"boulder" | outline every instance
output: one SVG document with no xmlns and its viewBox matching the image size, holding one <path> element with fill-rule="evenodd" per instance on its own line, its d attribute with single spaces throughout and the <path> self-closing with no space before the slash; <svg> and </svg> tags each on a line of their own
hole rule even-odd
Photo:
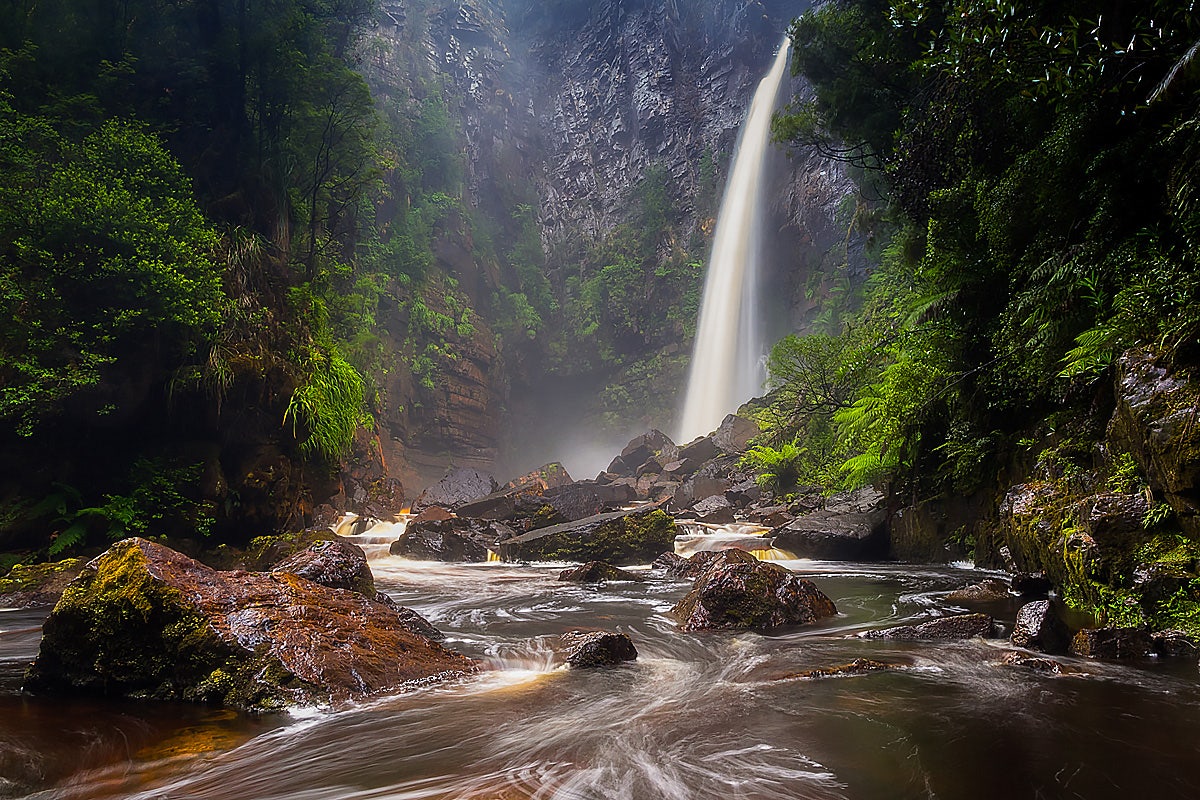
<svg viewBox="0 0 1200 800">
<path fill-rule="evenodd" d="M 869 560 L 887 556 L 888 546 L 885 501 L 884 495 L 871 486 L 859 490 L 834 496 L 827 501 L 825 509 L 801 516 L 770 531 L 778 547 L 793 553 L 798 557 L 827 560 Z"/>
<path fill-rule="evenodd" d="M 562 635 L 560 639 L 566 662 L 571 668 L 589 668 L 610 666 L 637 659 L 638 654 L 630 638 L 625 634 L 606 631 L 571 631 Z"/>
<path fill-rule="evenodd" d="M 869 639 L 907 640 L 958 640 L 979 637 L 990 638 L 996 636 L 996 628 L 993 618 L 989 615 L 976 613 L 943 617 L 916 625 L 906 625 L 861 633 L 858 637 Z"/>
<path fill-rule="evenodd" d="M 506 489 L 531 490 L 537 493 L 543 493 L 549 489 L 570 485 L 574 481 L 564 466 L 559 462 L 550 462 L 531 472 L 509 481 L 505 486 Z"/>
<path fill-rule="evenodd" d="M 1183 631 L 1173 630 L 1166 630 L 1152 633 L 1151 638 L 1153 652 L 1160 657 L 1175 658 L 1194 658 L 1200 654 L 1200 639 Z"/>
<path fill-rule="evenodd" d="M 1124 627 L 1108 627 L 1096 629 L 1086 629 L 1079 631 L 1071 641 L 1070 653 L 1084 657 L 1108 659 L 1141 658 L 1150 655 L 1153 651 L 1153 641 L 1148 632 L 1140 628 Z"/>
<path fill-rule="evenodd" d="M 339 540 L 317 542 L 275 565 L 270 571 L 280 573 L 289 573 L 327 587 L 354 591 L 373 599 L 376 595 L 373 576 L 362 548 L 348 541 Z"/>
<path fill-rule="evenodd" d="M 511 481 L 499 490 L 457 506 L 455 510 L 459 516 L 496 520 L 511 520 L 530 516 L 546 503 L 542 500 L 544 495 L 572 487 L 573 483 L 565 468 L 559 462 L 553 462 Z"/>
<path fill-rule="evenodd" d="M 756 478 L 738 478 L 726 491 L 724 496 L 737 508 L 745 508 L 761 500 L 763 496 L 763 490 L 758 484 Z M 783 519 L 777 524 L 782 524 Z"/>
<path fill-rule="evenodd" d="M 673 552 L 666 552 L 657 557 L 651 564 L 652 569 L 661 570 L 665 577 L 693 580 L 701 574 L 718 554 L 718 551 L 700 551 L 686 558 Z"/>
<path fill-rule="evenodd" d="M 711 436 L 699 438 L 687 445 L 679 447 L 679 458 L 698 464 L 702 464 L 715 458 L 723 452 Z"/>
<path fill-rule="evenodd" d="M 262 536 L 251 539 L 244 551 L 221 544 L 213 553 L 203 555 L 205 562 L 220 569 L 239 569 L 251 571 L 267 571 L 274 565 L 316 543 L 335 540 L 338 536 L 328 529 L 306 529 L 283 534 Z M 359 517 L 351 527 L 356 534 L 369 520 Z"/>
<path fill-rule="evenodd" d="M 55 605 L 66 588 L 79 574 L 84 566 L 84 561 L 78 557 L 54 562 L 13 566 L 4 578 L 0 579 L 0 608 L 29 608 Z"/>
<path fill-rule="evenodd" d="M 718 553 L 696 580 L 695 587 L 671 611 L 681 622 L 681 629 L 685 631 L 712 629 L 766 629 L 787 625 L 809 624 L 837 613 L 834 603 L 811 582 L 778 565 L 759 561 L 747 553 L 735 549 Z"/>
<path fill-rule="evenodd" d="M 679 486 L 673 494 L 672 503 L 675 508 L 686 509 L 698 501 L 714 495 L 722 495 L 732 487 L 731 474 L 736 467 L 737 459 L 731 456 L 724 456 L 706 464 Z"/>
<path fill-rule="evenodd" d="M 404 533 L 390 546 L 390 553 L 412 559 L 448 562 L 486 562 L 489 558 L 489 551 L 497 552 L 498 541 L 514 534 L 512 529 L 500 522 L 462 517 L 456 517 L 446 520 L 434 520 L 417 524 L 410 523 Z"/>
<path fill-rule="evenodd" d="M 740 416 L 731 414 L 726 416 L 712 436 L 713 443 L 724 452 L 732 454 L 742 454 L 748 449 L 750 440 L 760 433 L 757 423 Z"/>
<path fill-rule="evenodd" d="M 770 528 L 779 528 L 791 522 L 794 518 L 789 512 L 787 506 L 769 506 L 753 509 L 746 514 L 746 520 Z"/>
<path fill-rule="evenodd" d="M 593 482 L 581 481 L 580 482 L 549 489 L 542 495 L 541 500 L 552 508 L 566 521 L 577 521 L 607 511 L 616 510 L 636 499 L 636 492 L 632 487 L 622 484 L 599 485 Z"/>
<path fill-rule="evenodd" d="M 699 522 L 718 525 L 726 525 L 734 522 L 734 511 L 732 506 L 723 495 L 713 495 L 697 503 L 692 507 L 691 512 Z"/>
<path fill-rule="evenodd" d="M 1009 585 L 1003 581 L 996 579 L 988 579 L 951 592 L 945 598 L 947 602 L 965 604 L 1005 602 L 1011 599 Z"/>
<path fill-rule="evenodd" d="M 676 530 L 673 519 L 659 508 L 645 507 L 639 509 L 598 514 L 584 519 L 539 529 L 506 538 L 498 542 L 498 552 L 505 561 L 530 560 L 587 562 L 604 561 L 618 566 L 648 563 L 662 552 L 673 549 Z"/>
<path fill-rule="evenodd" d="M 667 435 L 656 429 L 631 440 L 621 452 L 620 459 L 623 463 L 625 470 L 630 471 L 622 474 L 630 474 L 651 459 L 662 455 L 664 461 L 674 461 L 678 456 L 678 449 Z M 617 472 L 610 466 L 609 472 Z"/>
<path fill-rule="evenodd" d="M 1049 600 L 1038 600 L 1022 606 L 1017 615 L 1010 641 L 1015 646 L 1052 654 L 1066 653 L 1071 639 L 1069 630 Z"/>
<path fill-rule="evenodd" d="M 396 689 L 408 683 L 458 675 L 475 667 L 471 660 L 417 634 L 393 607 L 347 590 L 327 588 L 290 573 L 220 572 L 154 542 L 136 538 L 123 540 L 92 561 L 68 587 L 45 624 L 41 649 L 26 678 L 26 688 L 37 693 L 88 692 L 106 695 L 209 702 L 260 712 L 297 704 L 327 703 Z"/>
<path fill-rule="evenodd" d="M 558 580 L 580 583 L 600 583 L 612 581 L 620 581 L 641 582 L 645 580 L 642 576 L 618 568 L 604 562 L 593 561 L 579 566 L 563 570 L 558 576 Z"/>
<path fill-rule="evenodd" d="M 436 483 L 426 488 L 412 505 L 412 512 L 419 513 L 428 506 L 437 505 L 452 510 L 456 510 L 463 505 L 496 492 L 499 487 L 494 477 L 477 469 L 469 468 L 453 468 Z"/>
<path fill-rule="evenodd" d="M 455 514 L 440 506 L 435 505 L 431 505 L 422 510 L 414 517 L 409 520 L 408 525 L 418 525 L 428 522 L 438 522 L 448 520 L 453 518 Z"/>
</svg>

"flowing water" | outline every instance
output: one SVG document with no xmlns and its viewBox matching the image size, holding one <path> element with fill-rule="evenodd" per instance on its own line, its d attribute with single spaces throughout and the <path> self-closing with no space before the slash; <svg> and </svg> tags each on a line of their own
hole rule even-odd
<svg viewBox="0 0 1200 800">
<path fill-rule="evenodd" d="M 785 38 L 768 74 L 760 82 L 740 132 L 729 177 L 723 195 L 710 256 L 678 440 L 685 443 L 714 429 L 724 417 L 760 391 L 763 375 L 760 361 L 764 351 L 757 307 L 763 217 L 763 182 L 770 142 L 770 122 L 788 62 L 789 41 Z"/>
<path fill-rule="evenodd" d="M 1103 663 L 1061 658 L 1069 672 L 1056 676 L 1002 666 L 1003 642 L 911 643 L 857 639 L 855 632 L 953 612 L 943 595 L 987 575 L 967 568 L 781 561 L 812 579 L 837 602 L 840 616 L 817 626 L 758 633 L 680 633 L 666 612 L 690 587 L 662 578 L 592 587 L 558 583 L 554 565 L 450 565 L 405 561 L 376 543 L 372 563 L 379 586 L 399 602 L 417 609 L 448 634 L 448 645 L 482 660 L 489 669 L 457 683 L 379 698 L 347 707 L 255 718 L 225 711 L 170 704 L 41 699 L 18 693 L 21 669 L 35 653 L 42 612 L 0 612 L 0 796 L 222 800 L 331 800 L 435 798 L 594 800 L 825 798 L 1107 798 L 1200 796 L 1200 677 L 1193 662 Z M 550 641 L 577 626 L 628 632 L 641 654 L 636 662 L 609 670 L 569 671 L 553 667 Z M 794 673 L 839 665 L 861 656 L 897 665 L 893 670 L 850 677 L 805 679 Z M 1015 609 L 1005 605 L 994 612 L 1010 625 Z"/>
</svg>

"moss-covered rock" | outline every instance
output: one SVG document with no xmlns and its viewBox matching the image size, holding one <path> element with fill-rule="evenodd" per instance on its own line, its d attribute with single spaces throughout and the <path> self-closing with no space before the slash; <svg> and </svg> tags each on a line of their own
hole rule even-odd
<svg viewBox="0 0 1200 800">
<path fill-rule="evenodd" d="M 336 540 L 337 536 L 331 529 L 315 528 L 277 534 L 260 536 L 251 539 L 244 549 L 223 545 L 201 556 L 204 562 L 219 569 L 239 569 L 251 571 L 263 571 L 317 543 Z"/>
<path fill-rule="evenodd" d="M 79 692 L 217 703 L 255 711 L 270 710 L 293 704 L 323 703 L 393 689 L 407 682 L 471 670 L 473 662 L 416 633 L 395 608 L 350 591 L 328 588 L 289 573 L 220 572 L 156 543 L 128 538 L 91 562 L 68 588 L 46 622 L 41 649 L 27 676 L 27 689 L 41 693 Z"/>
<path fill-rule="evenodd" d="M 602 561 L 619 566 L 648 563 L 660 554 L 673 548 L 676 531 L 673 518 L 659 508 L 599 514 L 582 520 L 540 529 L 502 541 L 498 545 L 501 557 L 508 560 L 575 561 L 579 562 Z"/>
<path fill-rule="evenodd" d="M 6 576 L 0 580 L 0 607 L 22 608 L 51 605 L 55 604 L 69 583 L 77 576 L 84 566 L 84 560 L 76 558 L 59 561 L 25 565 L 19 564 L 13 566 Z"/>
</svg>

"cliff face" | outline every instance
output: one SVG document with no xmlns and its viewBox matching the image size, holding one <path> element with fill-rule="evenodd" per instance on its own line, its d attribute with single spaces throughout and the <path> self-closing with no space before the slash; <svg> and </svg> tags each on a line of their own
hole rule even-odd
<svg viewBox="0 0 1200 800">
<path fill-rule="evenodd" d="M 435 398 L 393 380 L 393 394 L 380 420 L 395 445 L 389 449 L 431 474 L 456 453 L 481 464 L 496 456 L 506 430 L 538 427 L 545 414 L 542 390 L 556 369 L 542 344 L 513 336 L 490 347 L 494 309 L 506 286 L 533 296 L 513 272 L 509 251 L 520 234 L 516 208 L 530 209 L 546 260 L 543 270 L 560 305 L 566 304 L 566 273 L 577 267 L 567 254 L 601 241 L 630 218 L 631 194 L 651 169 L 664 177 L 675 215 L 669 241 L 658 246 L 665 261 L 674 242 L 688 242 L 689 252 L 704 253 L 746 106 L 793 18 L 808 8 L 808 0 L 721 0 L 706 5 L 667 0 L 459 0 L 384 0 L 379 26 L 369 49 L 368 74 L 377 97 L 403 111 L 417 108 L 426 96 L 441 96 L 454 127 L 464 205 L 475 215 L 476 226 L 445 226 L 438 241 L 436 269 L 453 278 L 479 314 L 472 343 L 441 376 Z M 836 210 L 852 186 L 838 165 L 802 154 L 786 159 L 780 152 L 767 190 L 773 212 L 771 262 L 773 333 L 804 323 L 807 275 L 821 267 L 822 254 L 845 235 Z M 645 363 L 662 349 L 677 372 L 690 345 L 675 332 L 669 345 L 649 337 L 614 360 Z M 577 394 L 595 399 L 606 384 L 623 381 L 609 372 L 569 369 Z M 672 406 L 678 375 L 665 369 L 663 384 L 652 391 L 663 399 L 658 410 L 646 410 L 641 421 L 666 425 L 662 409 Z M 656 310 L 681 305 L 681 297 L 653 297 Z M 490 253 L 477 241 L 482 227 L 493 241 Z M 543 312 L 547 326 L 571 324 Z M 803 87 L 785 86 L 785 98 Z"/>
</svg>

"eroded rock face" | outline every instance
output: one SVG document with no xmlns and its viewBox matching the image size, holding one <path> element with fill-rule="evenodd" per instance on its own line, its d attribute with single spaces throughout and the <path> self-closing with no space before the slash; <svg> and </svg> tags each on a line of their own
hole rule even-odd
<svg viewBox="0 0 1200 800">
<path fill-rule="evenodd" d="M 573 668 L 589 668 L 610 666 L 637 659 L 638 655 L 636 648 L 626 634 L 606 631 L 571 631 L 561 636 L 566 663 Z"/>
<path fill-rule="evenodd" d="M 979 637 L 989 638 L 996 636 L 996 627 L 992 616 L 984 614 L 966 614 L 939 618 L 917 625 L 907 625 L 866 632 L 859 634 L 860 638 L 899 640 L 958 640 Z"/>
<path fill-rule="evenodd" d="M 324 586 L 356 592 L 373 599 L 376 594 L 373 576 L 362 548 L 352 542 L 334 540 L 313 543 L 301 551 L 275 565 L 272 572 L 293 574 Z"/>
<path fill-rule="evenodd" d="M 456 675 L 475 668 L 471 660 L 413 632 L 413 626 L 391 607 L 355 592 L 324 587 L 289 573 L 220 572 L 149 540 L 133 538 L 119 542 L 90 563 L 66 591 L 45 624 L 41 649 L 27 676 L 26 689 L 41 693 L 80 691 L 108 695 L 209 702 L 256 711 L 271 710 L 294 704 L 324 703 L 391 690 L 406 683 Z"/>
<path fill-rule="evenodd" d="M 688 631 L 711 629 L 766 629 L 787 625 L 809 624 L 838 613 L 833 602 L 811 582 L 776 564 L 761 562 L 743 551 L 729 550 L 718 553 L 696 580 L 695 588 L 672 609 L 672 614 L 681 620 L 681 630 Z"/>
</svg>

